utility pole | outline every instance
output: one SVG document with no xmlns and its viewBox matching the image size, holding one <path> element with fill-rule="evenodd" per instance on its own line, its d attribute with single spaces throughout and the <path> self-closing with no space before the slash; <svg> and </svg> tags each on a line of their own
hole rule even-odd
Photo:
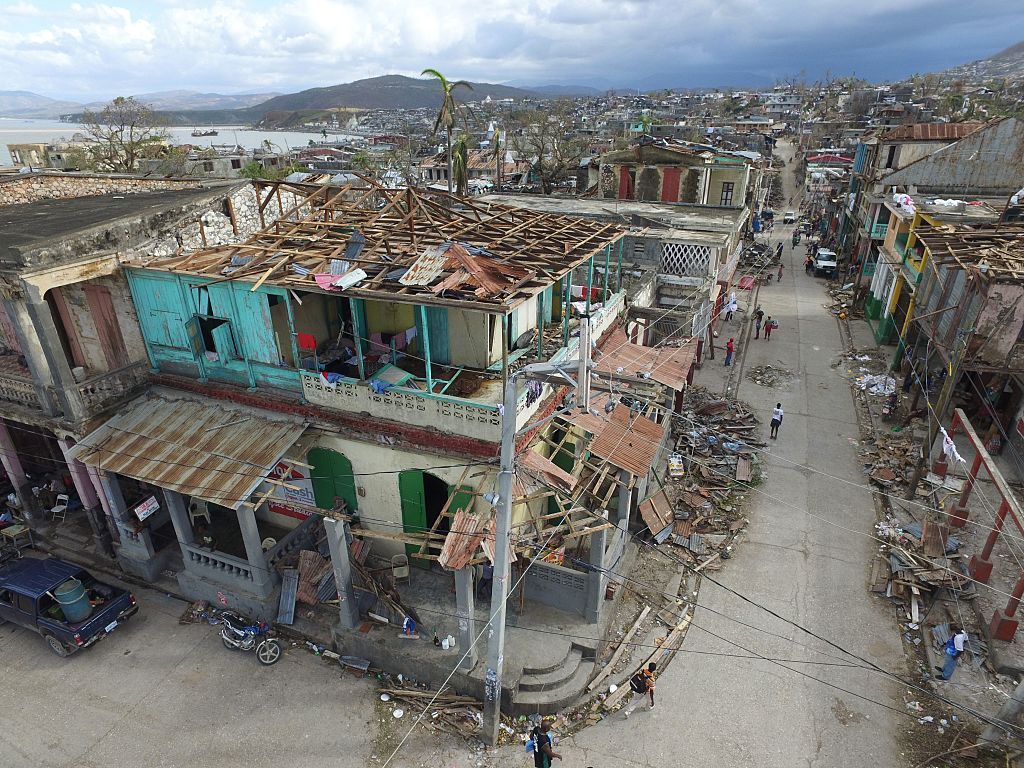
<svg viewBox="0 0 1024 768">
<path fill-rule="evenodd" d="M 512 484 L 515 468 L 517 424 L 518 380 L 530 378 L 550 383 L 576 386 L 576 408 L 587 409 L 589 402 L 591 360 L 589 316 L 581 319 L 579 357 L 577 361 L 567 361 L 560 366 L 544 363 L 529 365 L 512 375 L 507 383 L 503 405 L 495 539 L 494 576 L 491 595 L 491 615 L 489 623 L 487 666 L 485 672 L 485 689 L 482 736 L 486 743 L 497 745 L 500 721 L 506 621 L 506 607 L 511 577 L 510 568 L 509 545 L 513 503 Z M 565 370 L 577 366 L 577 381 L 573 380 Z"/>
<path fill-rule="evenodd" d="M 938 435 L 940 424 L 939 420 L 943 417 L 951 399 L 959 374 L 961 361 L 967 346 L 966 340 L 961 338 L 959 330 L 954 341 L 954 350 L 951 358 L 949 373 L 944 382 L 935 406 L 932 408 L 934 418 L 929 419 L 928 434 L 921 446 L 919 459 L 908 487 L 906 499 L 913 500 L 922 477 L 927 473 L 927 465 L 930 460 L 932 448 Z M 928 376 L 928 371 L 924 370 L 924 382 L 919 381 L 919 386 L 924 386 Z M 930 399 L 926 390 L 925 397 L 930 408 Z M 956 350 L 959 345 L 961 350 Z"/>
</svg>

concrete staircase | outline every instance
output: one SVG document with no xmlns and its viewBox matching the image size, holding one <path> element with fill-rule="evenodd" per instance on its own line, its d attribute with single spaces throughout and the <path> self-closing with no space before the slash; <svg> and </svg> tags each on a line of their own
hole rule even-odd
<svg viewBox="0 0 1024 768">
<path fill-rule="evenodd" d="M 595 649 L 572 642 L 563 660 L 546 667 L 524 667 L 512 703 L 511 714 L 553 713 L 576 701 L 584 692 L 589 681 L 595 672 Z"/>
</svg>

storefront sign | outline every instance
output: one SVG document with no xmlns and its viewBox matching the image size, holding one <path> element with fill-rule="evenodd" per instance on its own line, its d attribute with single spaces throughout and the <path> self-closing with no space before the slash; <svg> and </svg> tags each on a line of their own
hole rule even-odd
<svg viewBox="0 0 1024 768">
<path fill-rule="evenodd" d="M 303 520 L 310 515 L 305 511 L 292 505 L 315 506 L 315 500 L 312 483 L 308 468 L 291 466 L 284 462 L 280 462 L 270 476 L 271 479 L 287 483 L 291 488 L 276 486 L 274 493 L 268 498 L 268 509 L 274 513 Z"/>
<path fill-rule="evenodd" d="M 157 511 L 161 507 L 155 496 L 151 496 L 133 509 L 140 522 L 145 520 Z"/>
</svg>

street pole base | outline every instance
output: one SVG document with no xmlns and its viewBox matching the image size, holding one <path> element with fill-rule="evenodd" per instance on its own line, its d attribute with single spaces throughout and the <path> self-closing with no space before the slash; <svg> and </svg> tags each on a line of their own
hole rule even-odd
<svg viewBox="0 0 1024 768">
<path fill-rule="evenodd" d="M 948 523 L 951 527 L 958 528 L 963 528 L 967 523 L 969 515 L 969 508 L 965 505 L 960 505 L 959 503 L 950 510 Z"/>
<path fill-rule="evenodd" d="M 984 559 L 977 555 L 973 555 L 969 564 L 969 572 L 972 578 L 979 582 L 987 584 L 990 578 L 993 568 L 993 563 L 989 560 Z"/>
<path fill-rule="evenodd" d="M 993 615 L 990 625 L 990 633 L 992 638 L 1008 642 L 1013 640 L 1019 624 L 1017 620 L 1010 616 L 1003 610 L 997 610 Z"/>
<path fill-rule="evenodd" d="M 944 479 L 948 472 L 948 462 L 944 454 L 940 458 L 935 461 L 932 466 L 932 470 L 935 474 Z"/>
</svg>

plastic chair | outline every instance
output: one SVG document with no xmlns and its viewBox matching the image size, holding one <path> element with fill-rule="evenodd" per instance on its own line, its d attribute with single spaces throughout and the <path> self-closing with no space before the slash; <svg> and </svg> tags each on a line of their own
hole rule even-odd
<svg viewBox="0 0 1024 768">
<path fill-rule="evenodd" d="M 205 519 L 208 526 L 213 524 L 209 512 L 207 503 L 199 498 L 191 501 L 189 508 L 189 514 L 190 522 L 194 528 L 197 519 Z"/>
<path fill-rule="evenodd" d="M 411 571 L 408 556 L 404 554 L 398 554 L 391 557 L 392 579 L 394 584 L 398 584 L 400 580 L 404 579 L 407 583 L 411 583 Z"/>
<path fill-rule="evenodd" d="M 51 508 L 52 518 L 53 522 L 65 522 L 69 503 L 69 496 L 66 494 L 58 494 L 56 497 L 56 502 L 55 506 Z"/>
</svg>

